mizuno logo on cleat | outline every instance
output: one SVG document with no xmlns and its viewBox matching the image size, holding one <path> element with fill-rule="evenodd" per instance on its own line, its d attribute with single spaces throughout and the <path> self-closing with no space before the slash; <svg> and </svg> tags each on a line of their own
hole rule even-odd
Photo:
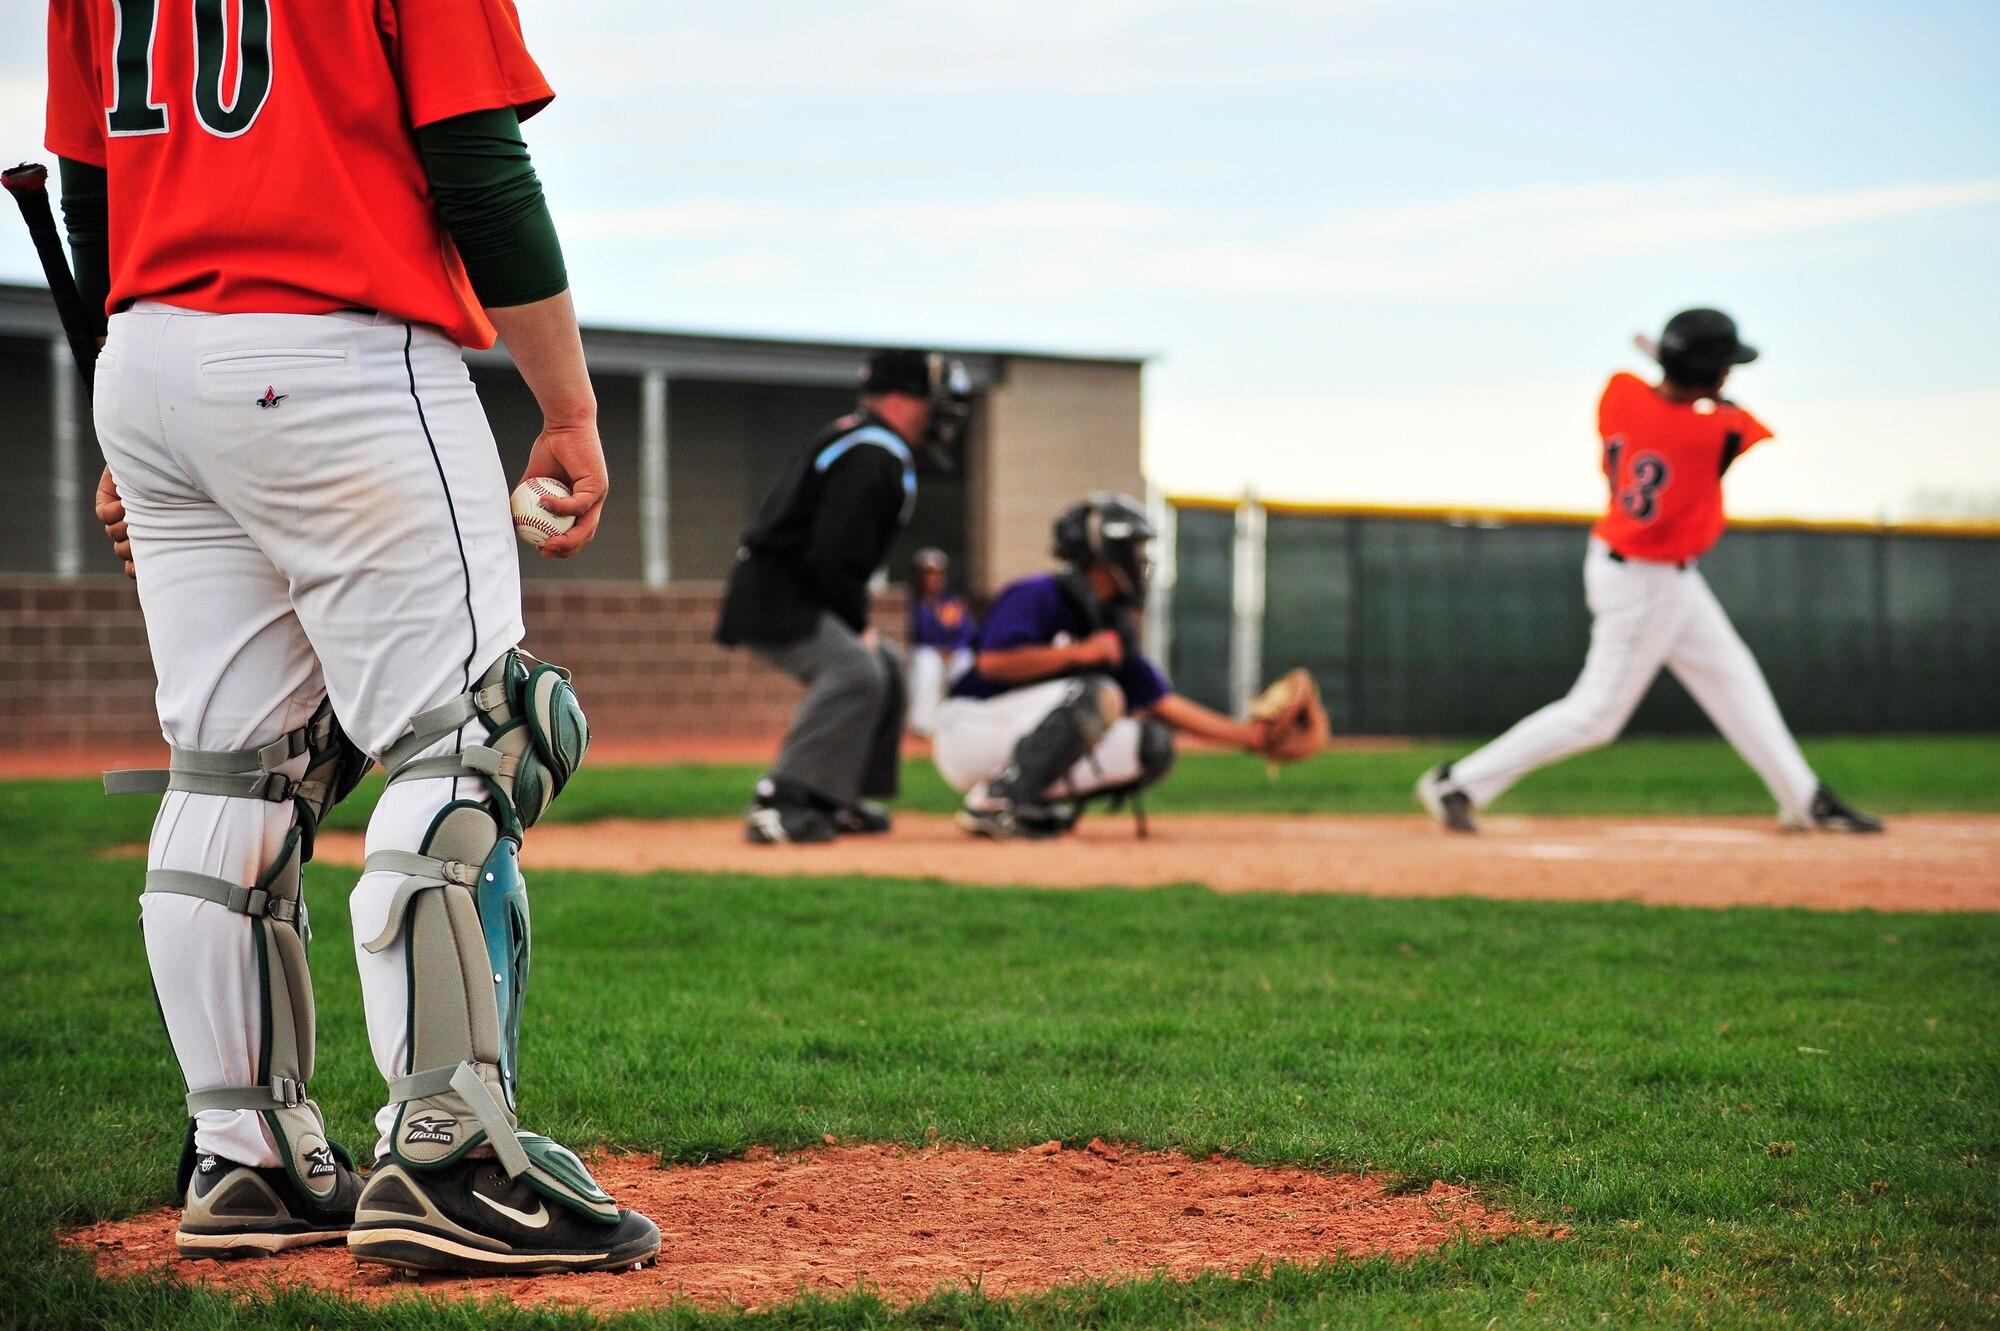
<svg viewBox="0 0 2000 1331">
<path fill-rule="evenodd" d="M 308 1172 L 308 1177 L 320 1177 L 334 1174 L 336 1170 L 335 1157 L 330 1147 L 323 1146 L 306 1151 L 306 1156 L 310 1166 Z"/>
<path fill-rule="evenodd" d="M 256 404 L 262 409 L 274 408 L 289 396 L 288 394 L 282 395 L 275 393 L 274 386 L 267 386 L 267 393 L 256 400 Z"/>
<path fill-rule="evenodd" d="M 549 1214 L 544 1203 L 537 1201 L 533 1212 L 525 1212 L 517 1210 L 475 1191 L 472 1196 L 501 1215 L 527 1228 L 538 1229 L 545 1227 L 549 1220 Z"/>
<path fill-rule="evenodd" d="M 455 1140 L 456 1119 L 426 1115 L 410 1121 L 405 1134 L 405 1144 L 420 1142 L 449 1144 Z"/>
</svg>

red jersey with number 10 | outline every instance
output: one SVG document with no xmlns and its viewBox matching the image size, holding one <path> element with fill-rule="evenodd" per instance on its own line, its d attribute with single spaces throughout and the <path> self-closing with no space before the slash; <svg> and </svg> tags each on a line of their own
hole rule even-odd
<svg viewBox="0 0 2000 1331">
<path fill-rule="evenodd" d="M 412 129 L 469 112 L 514 106 L 525 119 L 553 96 L 524 45 L 513 0 L 52 0 L 46 147 L 62 156 L 108 169 L 112 312 L 135 299 L 152 298 L 212 313 L 324 313 L 343 308 L 373 309 L 439 327 L 464 346 L 490 347 L 495 337 L 431 204 Z"/>
<path fill-rule="evenodd" d="M 1592 531 L 1613 550 L 1629 558 L 1676 563 L 1696 558 L 1710 550 L 1726 529 L 1720 480 L 1729 465 L 1752 445 L 1771 438 L 1771 432 L 1745 410 L 1725 401 L 1694 403 L 1671 402 L 1638 377 L 1620 372 L 1611 378 L 1599 404 L 1599 427 L 1604 449 L 1603 465 L 1611 491 L 1609 510 Z"/>
</svg>

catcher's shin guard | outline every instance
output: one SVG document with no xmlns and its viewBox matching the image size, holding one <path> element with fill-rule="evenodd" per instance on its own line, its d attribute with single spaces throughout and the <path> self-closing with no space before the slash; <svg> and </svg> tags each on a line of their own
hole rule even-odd
<svg viewBox="0 0 2000 1331">
<path fill-rule="evenodd" d="M 304 863 L 310 859 L 318 823 L 361 780 L 371 762 L 343 733 L 328 702 L 324 701 L 305 725 L 260 748 L 237 751 L 172 749 L 169 769 L 106 772 L 105 789 L 112 794 L 183 792 L 290 803 L 295 822 L 275 862 L 250 886 L 184 870 L 155 869 L 148 872 L 144 891 L 196 897 L 249 916 L 263 990 L 264 1048 L 254 1085 L 191 1088 L 186 1103 L 191 1117 L 205 1110 L 251 1110 L 263 1115 L 292 1184 L 313 1201 L 331 1201 L 340 1184 L 345 1153 L 326 1137 L 322 1112 L 307 1094 L 315 1063 L 315 1011 L 308 962 L 310 927 L 302 892 Z M 194 1159 L 192 1121 L 177 1186 L 185 1194 Z M 304 773 L 294 779 L 277 770 L 304 754 Z"/>
<path fill-rule="evenodd" d="M 619 1211 L 573 1154 L 546 1138 L 518 1130 L 515 1109 L 518 1042 L 531 942 L 526 890 L 517 865 L 523 829 L 537 820 L 577 768 L 588 745 L 588 724 L 563 671 L 515 650 L 504 655 L 469 693 L 416 717 L 408 734 L 384 754 L 392 782 L 424 777 L 482 777 L 492 803 L 458 800 L 435 817 L 418 852 L 377 851 L 366 860 L 367 871 L 402 872 L 383 931 L 363 946 L 377 954 L 403 938 L 408 953 L 410 1072 L 390 1082 L 389 1097 L 398 1110 L 389 1138 L 392 1159 L 414 1170 L 437 1169 L 455 1163 L 481 1144 L 489 1145 L 510 1177 L 589 1217 L 616 1224 Z M 415 756 L 476 717 L 486 727 L 486 743 L 437 757 Z"/>
<path fill-rule="evenodd" d="M 1123 709 L 1122 697 L 1113 682 L 1105 676 L 1085 673 L 1070 681 L 1060 702 L 1015 747 L 1005 768 L 987 784 L 990 798 L 1014 804 L 1040 801 L 1075 765 L 1093 751 Z"/>
</svg>

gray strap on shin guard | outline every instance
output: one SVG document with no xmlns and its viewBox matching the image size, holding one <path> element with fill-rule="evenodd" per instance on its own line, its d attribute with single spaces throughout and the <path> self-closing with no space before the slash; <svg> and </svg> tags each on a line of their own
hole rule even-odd
<svg viewBox="0 0 2000 1331">
<path fill-rule="evenodd" d="M 145 891 L 203 899 L 250 918 L 262 990 L 262 1039 L 256 1085 L 193 1088 L 187 1102 L 190 1116 L 209 1110 L 245 1110 L 262 1114 L 294 1184 L 309 1196 L 327 1201 L 338 1188 L 337 1148 L 326 1138 L 323 1116 L 306 1091 L 314 1071 L 316 1017 L 307 956 L 311 930 L 303 899 L 303 872 L 319 822 L 361 779 L 371 762 L 343 733 L 327 699 L 305 724 L 262 746 L 232 752 L 173 748 L 169 769 L 106 773 L 105 788 L 111 794 L 182 792 L 292 804 L 294 826 L 275 861 L 252 887 L 191 871 L 158 869 L 147 873 Z M 292 778 L 278 769 L 304 756 L 304 773 Z"/>
<path fill-rule="evenodd" d="M 992 796 L 1015 804 L 1037 801 L 1101 742 L 1108 728 L 1105 693 L 1116 686 L 1102 676 L 1088 673 L 1071 680 L 1061 701 L 1040 723 L 1017 743 L 1007 766 L 987 786 Z"/>
<path fill-rule="evenodd" d="M 315 1063 L 315 1009 L 307 957 L 310 930 L 301 896 L 301 833 L 295 827 L 276 865 L 251 889 L 224 880 L 186 871 L 154 870 L 147 874 L 146 891 L 196 897 L 249 916 L 263 990 L 262 1016 L 263 1038 L 256 1085 L 195 1088 L 186 1099 L 190 1116 L 209 1110 L 248 1110 L 262 1114 L 292 1180 L 303 1192 L 322 1200 L 332 1197 L 340 1180 L 321 1111 L 307 1094 Z"/>
<path fill-rule="evenodd" d="M 595 1218 L 615 1223 L 617 1208 L 570 1152 L 543 1137 L 518 1131 L 512 1096 L 513 1051 L 528 949 L 524 893 L 519 897 L 518 936 L 515 917 L 482 921 L 480 893 L 513 873 L 517 845 L 484 804 L 461 800 L 446 807 L 431 825 L 420 854 L 387 851 L 368 856 L 365 869 L 407 874 L 395 893 L 385 929 L 363 947 L 376 954 L 403 938 L 408 956 L 410 1074 L 390 1081 L 389 1098 L 399 1108 L 390 1136 L 390 1152 L 400 1163 L 419 1169 L 449 1164 L 483 1143 L 491 1146 L 507 1172 L 555 1201 Z M 487 939 L 497 932 L 510 964 L 497 965 Z"/>
</svg>

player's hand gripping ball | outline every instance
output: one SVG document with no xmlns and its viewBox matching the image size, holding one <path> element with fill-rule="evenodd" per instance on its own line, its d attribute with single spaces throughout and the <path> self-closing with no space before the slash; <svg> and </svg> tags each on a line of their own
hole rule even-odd
<svg viewBox="0 0 2000 1331">
<path fill-rule="evenodd" d="M 1302 668 L 1293 670 L 1266 689 L 1252 705 L 1251 714 L 1261 730 L 1260 753 L 1272 764 L 1297 762 L 1321 752 L 1330 740 L 1330 724 L 1316 683 L 1311 674 Z"/>
<path fill-rule="evenodd" d="M 548 540 L 569 530 L 577 520 L 572 516 L 558 514 L 547 510 L 544 500 L 569 497 L 571 492 L 563 483 L 550 477 L 533 477 L 524 481 L 513 491 L 511 503 L 514 529 L 521 540 L 532 547 L 540 547 Z"/>
</svg>

